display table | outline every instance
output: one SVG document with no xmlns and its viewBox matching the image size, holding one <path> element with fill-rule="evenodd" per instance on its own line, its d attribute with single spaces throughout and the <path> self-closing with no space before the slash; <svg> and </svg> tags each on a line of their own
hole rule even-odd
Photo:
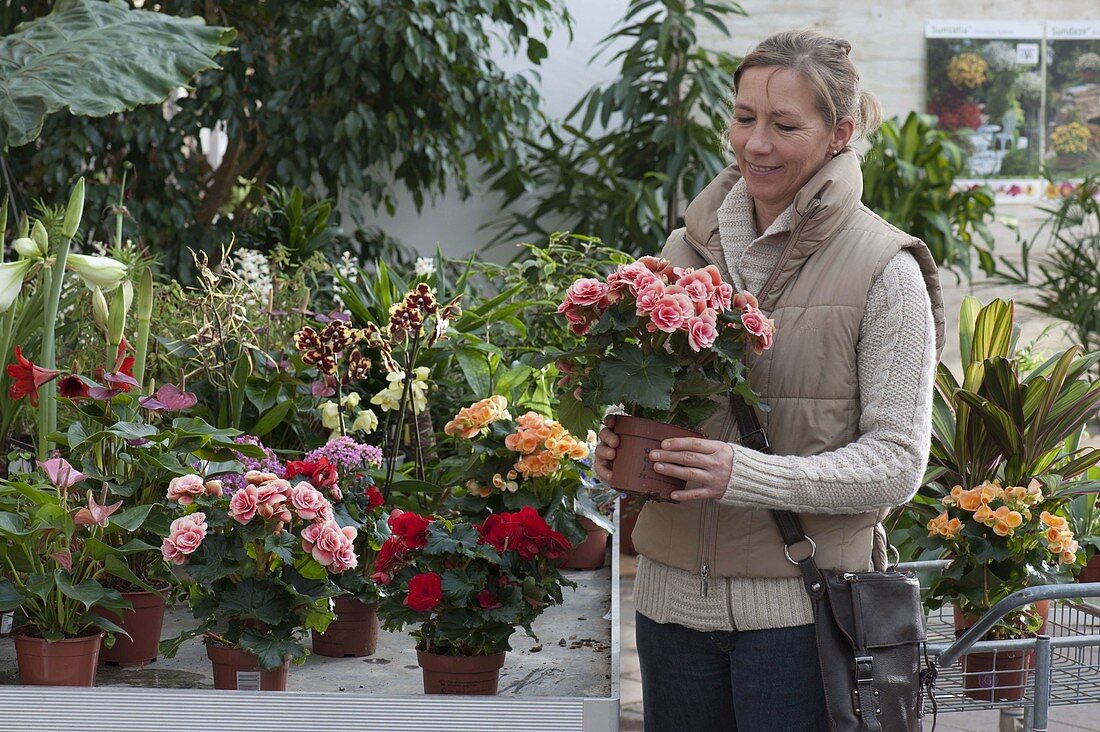
<svg viewBox="0 0 1100 732">
<path fill-rule="evenodd" d="M 536 642 L 519 630 L 512 638 L 496 697 L 424 696 L 412 638 L 405 634 L 380 633 L 378 651 L 371 657 L 337 659 L 311 655 L 302 666 L 291 666 L 287 692 L 213 691 L 210 665 L 200 638 L 185 643 L 175 659 L 162 658 L 142 669 L 100 668 L 96 689 L 18 686 L 14 645 L 8 637 L 0 640 L 0 729 L 23 732 L 65 730 L 125 732 L 164 729 L 179 732 L 290 730 L 404 730 L 452 732 L 617 731 L 619 711 L 618 657 L 619 649 L 618 541 L 604 570 L 563 572 L 578 585 L 576 591 L 564 590 L 564 605 L 547 609 L 535 622 Z M 169 608 L 163 637 L 170 637 L 193 622 L 185 608 Z"/>
</svg>

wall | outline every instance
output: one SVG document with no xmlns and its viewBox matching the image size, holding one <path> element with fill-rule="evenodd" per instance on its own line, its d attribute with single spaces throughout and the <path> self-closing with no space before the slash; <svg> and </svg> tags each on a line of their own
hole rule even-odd
<svg viewBox="0 0 1100 732">
<path fill-rule="evenodd" d="M 878 96 L 888 116 L 901 115 L 923 107 L 924 71 L 924 21 L 932 19 L 1024 19 L 1059 20 L 1100 19 L 1100 2 L 1075 0 L 977 0 L 971 3 L 943 0 L 786 0 L 782 3 L 769 0 L 742 0 L 749 17 L 732 20 L 733 40 L 720 38 L 718 33 L 705 27 L 701 34 L 705 44 L 742 55 L 767 34 L 791 27 L 816 27 L 848 39 L 853 45 L 852 57 L 863 73 L 865 86 Z M 587 64 L 597 43 L 623 15 L 628 0 L 567 0 L 576 21 L 573 42 L 560 31 L 551 40 L 548 58 L 539 69 L 548 113 L 561 117 L 591 85 L 613 78 L 614 66 Z M 481 228 L 501 216 L 499 198 L 478 189 L 465 203 L 454 194 L 445 196 L 418 215 L 408 195 L 399 195 L 399 209 L 394 217 L 381 216 L 368 218 L 419 251 L 432 253 L 438 243 L 445 254 L 458 256 L 483 247 L 492 237 L 492 232 Z M 1033 219 L 1032 207 L 1013 204 L 1002 207 L 1005 214 Z M 507 258 L 511 248 L 504 246 L 491 251 L 493 258 Z"/>
</svg>

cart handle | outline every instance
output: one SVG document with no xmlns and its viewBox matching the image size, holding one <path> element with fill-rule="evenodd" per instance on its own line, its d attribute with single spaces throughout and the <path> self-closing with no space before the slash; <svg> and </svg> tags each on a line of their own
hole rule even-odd
<svg viewBox="0 0 1100 732">
<path fill-rule="evenodd" d="M 1002 599 L 986 612 L 952 644 L 939 654 L 938 665 L 944 667 L 951 665 L 963 655 L 991 629 L 1000 620 L 1010 612 L 1028 604 L 1043 600 L 1061 600 L 1100 597 L 1100 582 L 1094 583 L 1072 583 L 1053 585 L 1042 585 L 1019 590 Z"/>
</svg>

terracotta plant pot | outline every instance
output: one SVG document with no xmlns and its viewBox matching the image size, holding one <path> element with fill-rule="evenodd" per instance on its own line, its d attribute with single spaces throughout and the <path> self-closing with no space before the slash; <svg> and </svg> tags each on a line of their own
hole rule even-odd
<svg viewBox="0 0 1100 732">
<path fill-rule="evenodd" d="M 618 415 L 615 420 L 613 430 L 621 439 L 613 465 L 611 485 L 619 491 L 653 500 L 671 502 L 670 494 L 685 487 L 685 481 L 657 473 L 648 457 L 650 451 L 659 447 L 663 439 L 678 437 L 704 437 L 702 432 L 643 418 Z"/>
<path fill-rule="evenodd" d="M 256 656 L 251 652 L 207 640 L 206 649 L 213 666 L 213 681 L 215 689 L 230 690 L 242 690 L 285 691 L 287 687 L 289 659 L 280 666 L 269 670 L 262 669 Z"/>
<path fill-rule="evenodd" d="M 562 569 L 583 570 L 593 570 L 603 568 L 605 561 L 608 533 L 600 526 L 586 518 L 579 518 L 579 524 L 588 531 L 586 538 L 569 549 L 561 565 Z"/>
<path fill-rule="evenodd" d="M 20 684 L 29 685 L 90 687 L 95 686 L 99 655 L 104 633 L 62 640 L 51 643 L 42 639 L 21 635 L 14 636 Z"/>
<path fill-rule="evenodd" d="M 1091 557 L 1085 567 L 1077 577 L 1077 582 L 1082 583 L 1087 583 L 1100 582 L 1100 554 L 1096 554 Z"/>
<path fill-rule="evenodd" d="M 961 660 L 964 676 L 964 693 L 967 698 L 983 701 L 1010 701 L 1022 699 L 1029 686 L 1028 672 L 1034 668 L 1034 650 L 1020 651 L 985 652 L 966 654 Z"/>
<path fill-rule="evenodd" d="M 453 656 L 433 654 L 418 650 L 417 655 L 418 663 L 422 669 L 425 694 L 486 695 L 497 695 L 500 671 L 504 663 L 505 651 L 484 656 Z"/>
<path fill-rule="evenodd" d="M 328 657 L 358 657 L 371 655 L 376 651 L 379 631 L 379 623 L 376 612 L 378 603 L 365 603 L 353 597 L 336 597 L 334 601 L 335 618 L 323 633 L 312 631 L 312 649 L 315 654 Z"/>
<path fill-rule="evenodd" d="M 121 616 L 109 611 L 102 611 L 101 616 L 117 624 L 129 633 L 130 639 L 118 633 L 113 648 L 103 648 L 99 658 L 102 663 L 125 667 L 143 667 L 147 664 L 156 661 L 165 611 L 165 597 L 161 594 L 143 591 L 122 593 L 123 598 L 131 602 L 133 609 L 125 612 Z"/>
<path fill-rule="evenodd" d="M 1029 686 L 1028 673 L 1034 666 L 1034 650 L 1020 651 L 981 652 L 965 654 L 960 660 L 964 676 L 964 694 L 969 698 L 984 701 L 1011 701 L 1023 698 Z M 956 606 L 954 610 L 954 619 L 957 636 L 973 625 L 977 618 L 965 614 Z M 1043 622 L 1036 634 L 1041 635 L 1046 634 L 1049 605 L 1048 600 L 1034 602 L 1035 610 L 1041 614 Z"/>
</svg>

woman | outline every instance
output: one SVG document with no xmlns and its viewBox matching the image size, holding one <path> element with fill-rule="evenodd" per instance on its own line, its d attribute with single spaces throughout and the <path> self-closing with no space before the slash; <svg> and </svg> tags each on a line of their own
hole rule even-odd
<svg viewBox="0 0 1100 732">
<path fill-rule="evenodd" d="M 777 328 L 773 348 L 750 360 L 750 383 L 770 409 L 759 414 L 775 454 L 765 455 L 737 445 L 736 422 L 728 404 L 700 427 L 710 439 L 671 439 L 649 455 L 657 471 L 689 481 L 686 489 L 672 494 L 678 504 L 648 502 L 632 536 L 640 556 L 636 579 L 637 633 L 647 730 L 800 731 L 828 729 L 809 600 L 769 510 L 797 511 L 821 568 L 864 571 L 884 564 L 885 538 L 879 523 L 889 509 L 907 501 L 920 484 L 929 450 L 933 372 L 944 331 L 936 267 L 923 243 L 890 226 L 860 203 L 862 178 L 857 155 L 848 145 L 857 134 L 871 132 L 882 116 L 876 99 L 859 88 L 859 77 L 848 56 L 851 44 L 811 31 L 790 31 L 771 36 L 746 57 L 736 72 L 729 140 L 737 160 L 688 206 L 685 228 L 672 233 L 662 255 L 680 267 L 718 266 L 737 289 L 752 292 Z M 597 452 L 596 472 L 607 483 L 619 438 L 605 426 Z M 796 558 L 807 547 L 790 547 Z"/>
</svg>

